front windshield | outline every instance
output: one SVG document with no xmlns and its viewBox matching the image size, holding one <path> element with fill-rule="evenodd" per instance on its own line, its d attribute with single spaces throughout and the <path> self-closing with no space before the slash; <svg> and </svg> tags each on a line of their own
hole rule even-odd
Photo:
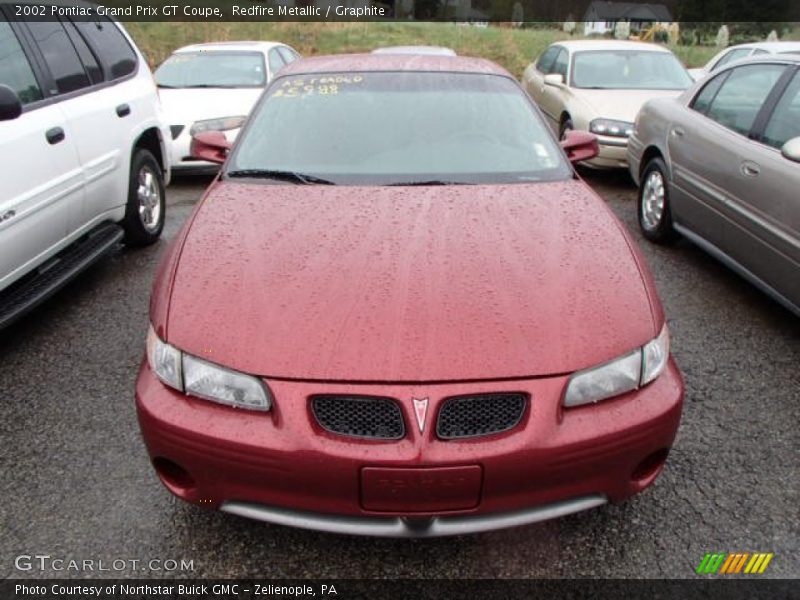
<svg viewBox="0 0 800 600">
<path fill-rule="evenodd" d="M 688 88 L 693 82 L 687 71 L 671 53 L 650 51 L 622 50 L 610 50 L 606 51 L 583 51 L 575 53 L 572 71 L 572 86 L 578 88 L 601 89 L 682 90 Z"/>
<path fill-rule="evenodd" d="M 255 111 L 228 164 L 228 174 L 253 173 L 260 170 L 296 172 L 344 185 L 381 185 L 430 182 L 445 183 L 513 183 L 570 178 L 571 170 L 553 138 L 518 85 L 506 77 L 490 75 L 423 72 L 366 72 L 318 74 L 299 77 L 285 76 L 273 82 Z"/>
<path fill-rule="evenodd" d="M 154 76 L 159 87 L 174 88 L 213 87 L 263 87 L 266 83 L 264 59 L 262 54 L 257 52 L 184 52 L 173 54 L 156 70 Z"/>
</svg>

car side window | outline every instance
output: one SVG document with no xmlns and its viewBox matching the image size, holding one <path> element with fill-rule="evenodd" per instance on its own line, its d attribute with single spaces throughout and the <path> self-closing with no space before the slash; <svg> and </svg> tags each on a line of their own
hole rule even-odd
<svg viewBox="0 0 800 600">
<path fill-rule="evenodd" d="M 23 105 L 43 99 L 43 95 L 30 64 L 14 32 L 8 22 L 0 16 L 0 57 L 0 81 L 15 91 Z"/>
<path fill-rule="evenodd" d="M 705 115 L 721 86 L 727 78 L 728 73 L 724 73 L 717 76 L 705 85 L 699 93 L 695 97 L 692 103 L 691 107 L 695 110 Z"/>
<path fill-rule="evenodd" d="M 744 66 L 733 69 L 720 88 L 705 115 L 731 130 L 744 135 L 748 134 L 765 100 L 786 68 L 782 65 L 758 64 Z"/>
<path fill-rule="evenodd" d="M 298 56 L 294 51 L 289 48 L 285 46 L 280 46 L 278 50 L 284 62 L 288 65 L 297 60 Z"/>
<path fill-rule="evenodd" d="M 748 48 L 740 48 L 738 49 L 734 49 L 730 51 L 721 58 L 711 69 L 712 72 L 717 70 L 726 64 L 747 57 L 752 51 Z"/>
<path fill-rule="evenodd" d="M 541 73 L 546 74 L 550 73 L 553 64 L 561 48 L 558 46 L 551 46 L 542 54 L 537 63 L 536 67 Z"/>
<path fill-rule="evenodd" d="M 270 72 L 273 77 L 285 66 L 285 64 L 278 51 L 277 48 L 274 48 L 269 51 L 268 56 L 269 68 Z"/>
<path fill-rule="evenodd" d="M 74 24 L 70 22 L 65 22 L 64 26 L 70 39 L 78 53 L 80 59 L 83 64 L 92 84 L 96 84 L 102 82 L 104 78 L 102 70 L 96 58 L 88 46 L 86 42 L 78 32 Z"/>
<path fill-rule="evenodd" d="M 104 18 L 98 18 L 92 21 L 84 21 L 78 20 L 74 21 L 75 27 L 94 49 L 106 67 L 107 73 L 107 79 L 119 79 L 131 74 L 137 69 L 137 55 L 117 26 L 109 20 Z"/>
<path fill-rule="evenodd" d="M 800 136 L 800 71 L 795 75 L 778 102 L 768 122 L 762 138 L 762 142 L 779 149 L 789 140 Z"/>
<path fill-rule="evenodd" d="M 563 77 L 565 82 L 567 81 L 568 59 L 568 52 L 563 48 L 557 55 L 552 67 L 551 71 L 552 73 L 561 74 Z"/>
<path fill-rule="evenodd" d="M 91 82 L 78 55 L 76 50 L 61 23 L 56 21 L 29 21 L 27 25 L 35 41 L 52 76 L 56 89 L 50 93 L 64 94 L 90 86 Z"/>
</svg>

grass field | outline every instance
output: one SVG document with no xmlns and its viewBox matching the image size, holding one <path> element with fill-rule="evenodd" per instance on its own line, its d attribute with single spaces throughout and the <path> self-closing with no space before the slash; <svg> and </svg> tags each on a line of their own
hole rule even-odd
<svg viewBox="0 0 800 600">
<path fill-rule="evenodd" d="M 446 23 L 333 23 L 285 22 L 159 23 L 127 23 L 126 27 L 154 66 L 164 60 L 174 49 L 189 43 L 231 40 L 275 40 L 289 44 L 305 55 L 370 51 L 377 46 L 429 44 L 449 46 L 460 54 L 487 58 L 503 66 L 517 77 L 521 76 L 526 66 L 552 42 L 570 37 L 557 29 L 518 29 L 496 26 L 477 28 Z M 672 49 L 688 67 L 702 66 L 716 51 L 715 47 L 679 46 Z"/>
</svg>

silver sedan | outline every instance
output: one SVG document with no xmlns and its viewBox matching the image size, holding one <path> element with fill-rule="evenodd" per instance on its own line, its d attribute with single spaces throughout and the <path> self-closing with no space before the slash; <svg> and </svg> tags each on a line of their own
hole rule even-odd
<svg viewBox="0 0 800 600">
<path fill-rule="evenodd" d="M 629 171 L 639 186 L 638 221 L 644 236 L 654 242 L 664 243 L 681 234 L 728 265 L 800 316 L 800 56 L 787 55 L 753 59 L 727 65 L 700 82 L 676 99 L 659 99 L 648 102 L 639 113 L 628 147 Z"/>
</svg>

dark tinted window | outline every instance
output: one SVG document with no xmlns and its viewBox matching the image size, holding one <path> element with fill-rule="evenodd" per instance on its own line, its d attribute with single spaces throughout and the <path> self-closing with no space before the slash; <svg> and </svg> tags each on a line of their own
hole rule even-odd
<svg viewBox="0 0 800 600">
<path fill-rule="evenodd" d="M 739 67 L 733 69 L 721 87 L 706 113 L 708 117 L 728 128 L 744 135 L 748 134 L 766 98 L 786 68 L 782 65 L 760 64 Z"/>
<path fill-rule="evenodd" d="M 93 84 L 103 82 L 103 77 L 102 68 L 100 67 L 96 58 L 88 46 L 75 27 L 71 22 L 66 22 L 64 25 L 67 32 L 91 81 Z"/>
<path fill-rule="evenodd" d="M 42 99 L 42 93 L 33 73 L 31 66 L 10 26 L 0 15 L 0 83 L 8 86 L 17 93 L 23 105 Z"/>
<path fill-rule="evenodd" d="M 723 74 L 716 77 L 704 86 L 700 93 L 696 96 L 692 105 L 693 109 L 704 114 L 707 112 L 720 87 L 727 77 L 727 74 Z"/>
<path fill-rule="evenodd" d="M 94 21 L 75 21 L 75 25 L 94 49 L 106 68 L 108 79 L 117 79 L 135 72 L 137 62 L 135 53 L 121 32 L 112 22 L 107 19 L 98 18 Z"/>
<path fill-rule="evenodd" d="M 767 125 L 763 138 L 763 142 L 780 149 L 787 141 L 796 137 L 800 137 L 800 74 L 796 74 L 779 101 Z"/>
<path fill-rule="evenodd" d="M 53 77 L 57 93 L 62 94 L 88 87 L 91 82 L 84 68 L 72 43 L 60 22 L 30 21 L 27 25 L 35 40 Z"/>
<path fill-rule="evenodd" d="M 287 65 L 295 61 L 299 56 L 294 51 L 287 47 L 279 47 L 278 50 L 280 54 L 284 61 Z"/>
<path fill-rule="evenodd" d="M 562 49 L 558 54 L 553 64 L 551 71 L 553 73 L 560 74 L 564 77 L 564 81 L 567 82 L 568 55 L 567 51 Z"/>
<path fill-rule="evenodd" d="M 537 63 L 537 69 L 541 72 L 546 74 L 549 73 L 552 66 L 561 48 L 558 46 L 551 46 L 539 59 Z"/>
<path fill-rule="evenodd" d="M 286 65 L 277 50 L 278 49 L 274 49 L 270 50 L 268 56 L 269 68 L 270 72 L 273 77 Z"/>
</svg>

